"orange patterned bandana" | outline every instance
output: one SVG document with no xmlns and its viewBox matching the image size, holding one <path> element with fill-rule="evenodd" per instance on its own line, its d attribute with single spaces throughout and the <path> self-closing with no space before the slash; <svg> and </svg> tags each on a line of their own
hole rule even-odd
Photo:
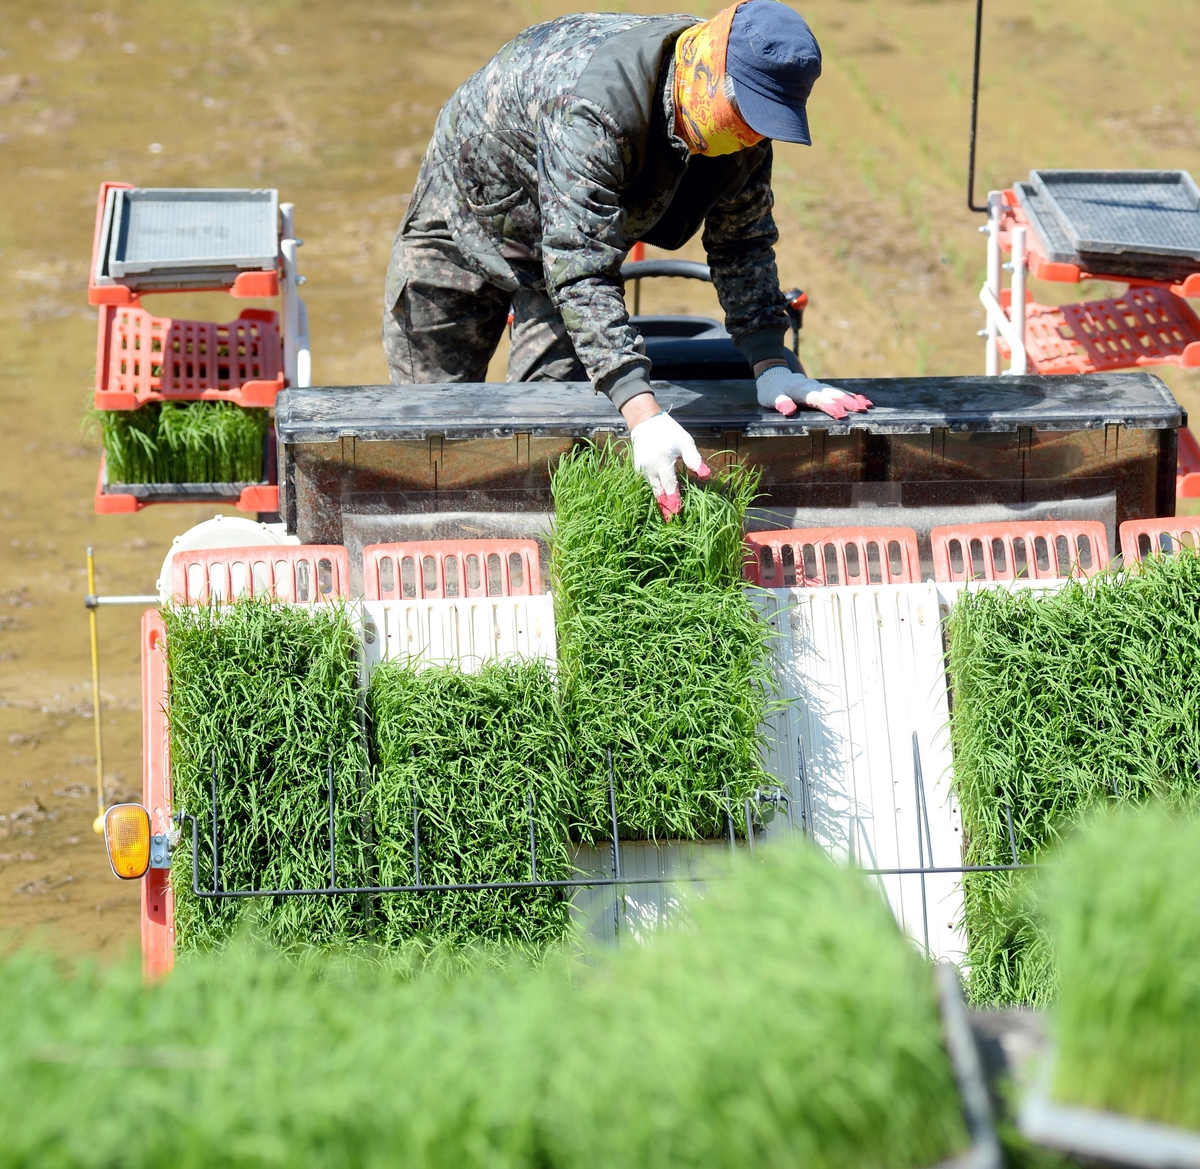
<svg viewBox="0 0 1200 1169">
<path fill-rule="evenodd" d="M 687 143 L 690 153 L 713 156 L 729 154 L 762 141 L 763 137 L 750 128 L 735 111 L 726 94 L 726 54 L 734 14 L 744 0 L 740 0 L 710 19 L 688 29 L 677 40 L 675 50 L 675 81 L 676 133 Z"/>
</svg>

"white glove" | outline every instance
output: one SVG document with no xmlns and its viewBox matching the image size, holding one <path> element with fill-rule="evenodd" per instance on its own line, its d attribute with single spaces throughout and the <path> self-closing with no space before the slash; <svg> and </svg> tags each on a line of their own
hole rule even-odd
<svg viewBox="0 0 1200 1169">
<path fill-rule="evenodd" d="M 846 393 L 779 365 L 764 370 L 756 379 L 757 399 L 762 408 L 773 408 L 786 417 L 794 414 L 799 403 L 826 413 L 836 419 L 845 418 L 849 412 L 863 412 L 873 405 L 870 400 L 860 395 Z"/>
<path fill-rule="evenodd" d="M 634 468 L 645 476 L 654 494 L 665 522 L 681 511 L 681 497 L 675 473 L 676 460 L 682 458 L 686 466 L 702 479 L 708 478 L 711 472 L 699 453 L 691 436 L 666 412 L 660 412 L 633 427 L 631 434 Z"/>
</svg>

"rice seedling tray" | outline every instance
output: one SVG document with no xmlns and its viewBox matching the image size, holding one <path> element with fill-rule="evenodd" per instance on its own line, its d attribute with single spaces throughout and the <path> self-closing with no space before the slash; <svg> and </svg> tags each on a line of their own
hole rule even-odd
<svg viewBox="0 0 1200 1169">
<path fill-rule="evenodd" d="M 1200 604 L 1200 559 L 1192 552 L 1144 559 L 1137 572 L 1077 581 L 1043 582 L 1024 589 L 970 586 L 948 624 L 948 669 L 955 696 L 952 720 L 956 788 L 963 821 L 968 869 L 1013 861 L 1032 866 L 1070 830 L 1075 818 L 1094 805 L 1120 805 L 1153 797 L 1182 801 L 1194 798 L 1200 745 L 1196 730 L 1193 659 L 1196 653 L 1196 611 Z M 1045 927 L 1019 874 L 968 870 L 964 880 L 973 1002 L 992 1005 L 1043 1005 L 1054 997 L 1058 968 Z"/>
<path fill-rule="evenodd" d="M 139 292 L 226 290 L 245 297 L 278 295 L 279 227 L 278 191 L 271 189 L 236 189 L 138 188 L 126 183 L 105 182 L 99 189 L 89 281 L 89 302 L 95 305 L 135 304 Z"/>
<path fill-rule="evenodd" d="M 180 503 L 230 503 L 238 510 L 261 513 L 279 513 L 275 432 L 264 411 L 242 413 L 241 406 L 193 403 L 183 406 L 148 404 L 146 417 L 160 411 L 189 413 L 200 410 L 225 414 L 224 420 L 202 416 L 189 426 L 186 416 L 176 435 L 164 435 L 162 415 L 148 423 L 157 430 L 151 435 L 134 433 L 143 427 L 141 412 L 96 412 L 105 445 L 98 470 L 94 501 L 95 514 L 119 514 L 135 512 L 153 504 Z M 259 472 L 261 478 L 224 481 L 178 482 L 164 481 L 168 475 L 195 469 L 214 470 Z M 126 458 L 133 482 L 109 480 L 110 454 L 114 449 Z"/>
<path fill-rule="evenodd" d="M 409 953 L 360 961 L 303 954 L 296 961 L 250 945 L 182 965 L 171 980 L 148 991 L 121 967 L 75 975 L 48 956 L 5 955 L 0 1041 L 6 1054 L 0 1116 L 10 1160 L 36 1163 L 50 1133 L 79 1160 L 143 1169 L 179 1162 L 248 1164 L 260 1153 L 231 1146 L 241 1133 L 267 1134 L 281 1163 L 308 1164 L 334 1145 L 355 1163 L 455 1166 L 498 1159 L 516 1169 L 539 1165 L 742 1166 L 749 1146 L 820 1169 L 857 1163 L 923 1167 L 981 1144 L 963 1115 L 967 1107 L 930 970 L 897 935 L 885 911 L 853 875 L 838 872 L 812 850 L 781 850 L 721 887 L 721 897 L 697 908 L 693 927 L 581 963 L 479 969 L 470 957 L 452 966 L 469 977 L 444 978 L 440 954 Z M 144 1126 L 148 1100 L 157 1106 L 165 1122 Z M 112 1059 L 114 1032 L 128 1058 Z"/>
<path fill-rule="evenodd" d="M 277 485 L 265 480 L 254 483 L 109 484 L 106 480 L 106 459 L 102 453 L 94 496 L 94 510 L 97 515 L 134 513 L 154 504 L 207 503 L 228 503 L 240 511 L 259 513 L 277 513 L 279 509 L 279 490 Z"/>
<path fill-rule="evenodd" d="M 1200 881 L 1195 862 L 1200 840 L 1194 793 L 1167 792 L 1134 806 L 1097 808 L 1063 845 L 1039 892 L 1039 904 L 1054 950 L 1059 984 L 1051 1013 L 1053 1043 L 1023 1103 L 1019 1119 L 1022 1131 L 1044 1144 L 1115 1164 L 1176 1167 L 1200 1165 L 1200 1017 L 1197 1013 L 1200 929 Z"/>
<path fill-rule="evenodd" d="M 1116 492 L 1117 522 L 1171 512 L 1175 496 L 1176 434 L 1184 415 L 1160 379 L 1142 371 L 1059 377 L 865 379 L 835 383 L 870 397 L 877 405 L 867 416 L 839 421 L 807 410 L 788 419 L 758 407 L 752 381 L 655 382 L 656 395 L 695 436 L 702 454 L 717 466 L 733 455 L 761 472 L 764 506 L 844 509 L 873 500 L 914 508 L 1092 499 Z M 625 436 L 625 422 L 607 400 L 583 384 L 491 385 L 454 384 L 412 388 L 399 398 L 391 386 L 286 389 L 277 401 L 282 506 L 289 532 L 311 542 L 345 542 L 343 515 L 417 517 L 449 512 L 537 513 L 549 510 L 551 471 L 563 455 L 588 439 Z"/>
<path fill-rule="evenodd" d="M 1052 1067 L 1048 1067 L 1022 1099 L 1017 1118 L 1020 1131 L 1027 1139 L 1047 1148 L 1073 1156 L 1134 1169 L 1200 1169 L 1200 1133 L 1112 1112 L 1061 1103 L 1052 1099 L 1049 1092 Z M 1053 1061 L 1053 1048 L 1048 1058 Z"/>
<path fill-rule="evenodd" d="M 1200 258 L 1141 246 L 1114 251 L 1111 244 L 1099 249 L 1079 248 L 1078 226 L 1065 219 L 1055 198 L 1045 181 L 1034 181 L 1035 172 L 1031 172 L 1031 181 L 1014 183 L 1010 203 L 1014 202 L 1036 235 L 1036 245 L 1030 258 L 1030 271 L 1040 279 L 1078 281 L 1084 272 L 1093 278 L 1155 282 L 1160 284 L 1193 285 L 1200 276 Z M 1140 172 L 1152 179 L 1164 172 Z M 1136 176 L 1139 172 L 1124 172 Z"/>
</svg>

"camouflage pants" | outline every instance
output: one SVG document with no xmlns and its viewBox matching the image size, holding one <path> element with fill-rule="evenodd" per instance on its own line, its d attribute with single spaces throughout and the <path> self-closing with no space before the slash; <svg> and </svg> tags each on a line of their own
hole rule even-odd
<svg viewBox="0 0 1200 1169">
<path fill-rule="evenodd" d="M 506 381 L 587 381 L 587 375 L 579 361 L 560 314 L 543 289 L 523 286 L 512 292 L 494 286 L 466 263 L 443 220 L 427 211 L 416 209 L 406 217 L 395 239 L 387 277 L 383 323 L 383 345 L 392 384 L 483 381 L 512 311 L 511 345 Z M 529 263 L 529 284 L 537 280 L 541 263 Z"/>
</svg>

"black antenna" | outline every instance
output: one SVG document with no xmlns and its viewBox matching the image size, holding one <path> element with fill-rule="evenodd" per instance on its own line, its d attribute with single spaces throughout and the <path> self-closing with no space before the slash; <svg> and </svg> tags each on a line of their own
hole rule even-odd
<svg viewBox="0 0 1200 1169">
<path fill-rule="evenodd" d="M 968 207 L 970 211 L 987 213 L 989 209 L 987 204 L 977 205 L 974 198 L 976 158 L 976 145 L 982 26 L 983 0 L 976 0 L 975 31 L 969 155 L 968 194 Z"/>
</svg>

